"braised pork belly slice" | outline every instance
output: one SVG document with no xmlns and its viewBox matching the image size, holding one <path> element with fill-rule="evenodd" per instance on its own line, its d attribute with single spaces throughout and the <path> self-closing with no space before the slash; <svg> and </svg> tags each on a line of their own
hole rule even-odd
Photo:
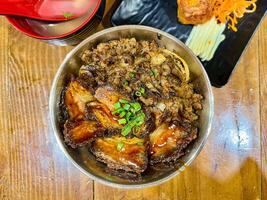
<svg viewBox="0 0 267 200">
<path fill-rule="evenodd" d="M 178 17 L 180 22 L 184 24 L 200 24 L 204 23 L 210 19 L 211 19 L 213 12 L 212 13 L 213 5 L 213 0 L 178 0 Z"/>
<path fill-rule="evenodd" d="M 104 132 L 104 130 L 103 128 L 98 122 L 94 121 L 86 121 L 80 120 L 82 121 L 66 121 L 65 125 L 64 126 L 64 134 L 65 142 L 72 147 L 75 148 L 79 146 L 82 146 L 90 142 L 96 137 Z"/>
<path fill-rule="evenodd" d="M 144 138 L 148 136 L 151 132 L 155 130 L 155 117 L 154 113 L 149 112 L 148 110 L 144 109 L 145 117 L 145 123 L 142 124 L 142 125 L 134 127 L 132 131 L 132 134 L 137 137 L 140 138 Z"/>
<path fill-rule="evenodd" d="M 87 104 L 87 118 L 91 118 L 97 120 L 104 128 L 109 129 L 119 129 L 123 128 L 123 126 L 119 124 L 115 116 L 113 116 L 111 112 L 106 105 L 103 104 L 98 102 L 91 102 Z"/>
<path fill-rule="evenodd" d="M 176 160 L 181 156 L 184 154 L 183 150 L 189 143 L 197 137 L 197 128 L 192 127 L 188 124 L 182 123 L 184 124 L 171 124 L 163 123 L 152 133 L 150 135 L 150 150 L 151 158 L 150 163 L 153 164 L 164 162 L 171 162 Z"/>
<path fill-rule="evenodd" d="M 117 170 L 122 170 L 130 172 L 138 173 L 138 174 L 142 172 L 146 169 L 148 161 L 147 156 L 146 150 L 143 139 L 135 138 L 137 137 L 131 138 L 126 138 L 122 136 L 114 136 L 110 137 L 102 138 L 97 138 L 93 143 L 91 147 L 91 152 L 95 155 L 97 160 L 107 164 L 107 167 Z"/>
<path fill-rule="evenodd" d="M 124 99 L 128 100 L 128 98 L 118 92 L 111 87 L 109 86 L 102 86 L 97 89 L 95 93 L 95 98 L 100 102 L 106 105 L 110 111 L 114 111 L 114 104 L 120 100 L 120 99 Z"/>
<path fill-rule="evenodd" d="M 73 81 L 71 82 L 70 82 L 67 88 L 65 93 L 65 97 L 64 102 L 68 111 L 68 113 L 70 117 L 70 119 L 83 119 L 85 115 L 85 106 L 87 102 L 90 102 L 95 100 L 94 96 L 93 96 L 89 90 L 85 88 L 77 81 Z"/>
</svg>

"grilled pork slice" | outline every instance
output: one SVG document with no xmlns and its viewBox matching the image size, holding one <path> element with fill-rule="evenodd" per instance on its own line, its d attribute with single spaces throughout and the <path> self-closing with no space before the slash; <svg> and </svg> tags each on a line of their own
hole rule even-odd
<svg viewBox="0 0 267 200">
<path fill-rule="evenodd" d="M 150 133 L 150 152 L 151 156 L 150 163 L 153 164 L 167 162 L 171 162 L 177 160 L 184 153 L 183 151 L 186 146 L 193 140 L 197 137 L 197 128 L 193 128 L 188 124 L 182 123 L 184 124 L 170 124 L 164 123 L 158 127 L 151 135 Z"/>
<path fill-rule="evenodd" d="M 122 95 L 113 89 L 112 87 L 108 86 L 103 86 L 98 88 L 95 93 L 95 98 L 100 102 L 104 104 L 108 107 L 110 111 L 113 111 L 114 109 L 114 104 L 121 99 L 128 99 L 128 98 Z"/>
<path fill-rule="evenodd" d="M 116 116 L 113 116 L 111 112 L 106 105 L 103 104 L 98 102 L 91 102 L 87 104 L 87 118 L 93 118 L 100 122 L 104 128 L 109 129 L 119 129 L 123 128 L 123 126 L 119 124 L 115 117 Z"/>
<path fill-rule="evenodd" d="M 123 170 L 129 172 L 140 173 L 145 171 L 148 162 L 146 150 L 143 139 L 135 138 L 137 137 L 131 138 L 126 138 L 122 136 L 114 136 L 107 138 L 97 138 L 92 145 L 91 149 L 92 153 L 96 156 L 97 160 L 102 162 L 106 164 L 109 168 L 117 170 Z"/>
<path fill-rule="evenodd" d="M 178 17 L 180 22 L 184 24 L 200 24 L 204 23 L 210 19 L 211 19 L 212 15 L 213 15 L 212 11 L 213 7 L 213 0 L 178 0 Z"/>
<path fill-rule="evenodd" d="M 152 131 L 154 131 L 156 126 L 155 125 L 155 117 L 154 113 L 152 113 L 146 109 L 144 109 L 145 117 L 145 123 L 144 123 L 140 126 L 134 127 L 132 131 L 133 131 L 133 135 L 139 138 L 144 138 L 148 136 Z"/>
<path fill-rule="evenodd" d="M 94 96 L 93 96 L 89 90 L 80 85 L 78 81 L 71 81 L 67 88 L 65 93 L 65 97 L 64 102 L 67 108 L 70 119 L 80 119 L 84 118 L 85 114 L 85 107 L 86 103 L 95 100 Z"/>
<path fill-rule="evenodd" d="M 70 145 L 71 147 L 75 148 L 79 146 L 82 146 L 86 144 L 91 141 L 97 136 L 103 132 L 103 130 L 102 126 L 98 123 L 94 121 L 66 121 L 65 125 L 64 126 L 64 135 L 66 143 Z"/>
</svg>

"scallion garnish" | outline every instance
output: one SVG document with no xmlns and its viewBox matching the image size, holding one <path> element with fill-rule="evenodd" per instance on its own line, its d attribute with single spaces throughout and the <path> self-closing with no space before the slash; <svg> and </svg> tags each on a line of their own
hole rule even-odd
<svg viewBox="0 0 267 200">
<path fill-rule="evenodd" d="M 140 86 L 139 90 L 141 94 L 145 94 L 145 88 L 141 87 Z"/>
<path fill-rule="evenodd" d="M 114 105 L 114 109 L 118 109 L 122 107 L 121 106 L 120 102 L 116 102 Z"/>
<path fill-rule="evenodd" d="M 145 94 L 145 88 L 141 87 L 136 91 L 135 90 L 135 95 L 139 97 Z"/>
<path fill-rule="evenodd" d="M 117 115 L 120 119 L 118 119 L 118 123 L 122 125 L 125 125 L 122 130 L 121 133 L 123 136 L 126 136 L 134 129 L 136 133 L 136 131 L 145 121 L 145 115 L 141 110 L 141 104 L 137 102 L 130 102 L 127 100 L 123 99 L 119 99 L 119 101 L 114 104 L 114 106 L 115 110 L 112 113 L 113 115 Z"/>
<path fill-rule="evenodd" d="M 152 69 L 150 72 L 150 76 L 152 76 L 156 77 L 158 74 L 158 73 L 156 69 Z"/>
<path fill-rule="evenodd" d="M 125 117 L 128 123 L 128 120 L 129 122 L 132 115 L 132 113 L 131 112 L 127 112 L 126 117 Z"/>
<path fill-rule="evenodd" d="M 127 123 L 126 119 L 122 118 L 124 119 L 119 119 L 118 122 L 120 124 L 126 124 Z"/>
<path fill-rule="evenodd" d="M 131 106 L 135 109 L 133 110 L 137 111 L 141 110 L 141 106 L 140 103 L 136 102 L 137 103 L 131 103 Z"/>
<path fill-rule="evenodd" d="M 128 124 L 125 126 L 124 126 L 121 132 L 121 134 L 124 136 L 126 136 L 131 132 L 132 126 Z"/>
<path fill-rule="evenodd" d="M 142 96 L 141 92 L 139 91 L 137 91 L 136 90 L 135 95 L 139 97 Z"/>
<path fill-rule="evenodd" d="M 128 80 L 124 80 L 123 83 L 124 86 L 128 86 L 129 85 L 129 81 Z"/>
<path fill-rule="evenodd" d="M 129 110 L 131 106 L 130 104 L 126 104 L 122 107 L 126 110 Z"/>
<path fill-rule="evenodd" d="M 117 145 L 117 149 L 118 151 L 122 151 L 124 147 L 125 146 L 123 142 L 119 142 Z"/>
<path fill-rule="evenodd" d="M 69 18 L 73 16 L 74 14 L 70 12 L 63 12 L 63 16 L 66 18 Z"/>
<path fill-rule="evenodd" d="M 134 72 L 130 72 L 129 75 L 131 78 L 134 78 L 136 74 Z"/>
<path fill-rule="evenodd" d="M 112 111 L 112 113 L 113 115 L 121 113 L 121 112 L 125 110 L 123 108 L 119 108 L 116 110 Z"/>
<path fill-rule="evenodd" d="M 123 110 L 119 115 L 121 118 L 125 116 L 126 114 L 125 110 L 124 112 Z"/>
<path fill-rule="evenodd" d="M 128 104 L 129 102 L 127 100 L 123 99 L 119 99 L 119 102 L 123 104 Z"/>
</svg>

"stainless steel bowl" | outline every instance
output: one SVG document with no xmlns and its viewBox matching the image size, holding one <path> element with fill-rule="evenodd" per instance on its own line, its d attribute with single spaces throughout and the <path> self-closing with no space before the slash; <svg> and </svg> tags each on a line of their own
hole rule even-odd
<svg viewBox="0 0 267 200">
<path fill-rule="evenodd" d="M 127 25 L 110 28 L 97 33 L 89 37 L 72 50 L 66 57 L 59 68 L 54 79 L 50 95 L 49 108 L 52 127 L 56 137 L 57 141 L 63 152 L 68 158 L 78 169 L 89 177 L 101 183 L 111 186 L 121 188 L 143 188 L 160 184 L 170 179 L 178 174 L 195 159 L 203 147 L 210 132 L 213 115 L 213 108 L 214 106 L 212 90 L 208 77 L 202 65 L 195 55 L 180 41 L 174 37 L 158 29 L 137 25 Z M 60 94 L 62 89 L 65 85 L 70 73 L 77 73 L 77 72 L 81 65 L 79 55 L 86 49 L 96 45 L 101 42 L 105 42 L 113 39 L 126 38 L 134 37 L 138 40 L 154 40 L 161 46 L 163 46 L 170 50 L 175 50 L 189 65 L 191 73 L 191 79 L 200 93 L 204 95 L 204 106 L 200 116 L 199 127 L 199 137 L 187 149 L 185 156 L 181 157 L 179 167 L 163 171 L 150 170 L 140 182 L 131 182 L 108 174 L 103 170 L 105 165 L 96 161 L 93 155 L 85 148 L 77 149 L 73 149 L 65 144 L 62 133 L 60 130 L 58 121 Z"/>
</svg>

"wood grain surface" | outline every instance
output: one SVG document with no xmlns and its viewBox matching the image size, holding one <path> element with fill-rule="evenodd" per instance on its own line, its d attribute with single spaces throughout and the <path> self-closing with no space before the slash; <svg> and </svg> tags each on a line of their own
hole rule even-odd
<svg viewBox="0 0 267 200">
<path fill-rule="evenodd" d="M 259 29 L 254 36 L 229 82 L 224 88 L 213 88 L 215 99 L 215 117 L 211 134 L 206 145 L 198 157 L 191 166 L 178 176 L 162 185 L 145 189 L 133 190 L 116 189 L 96 183 L 78 171 L 63 154 L 56 143 L 52 130 L 49 124 L 48 111 L 48 98 L 52 80 L 60 63 L 72 47 L 59 47 L 50 45 L 25 36 L 10 26 L 5 18 L 0 17 L 0 165 L 0 199 L 16 200 L 21 199 L 48 199 L 115 200 L 210 200 L 228 200 L 243 199 L 250 200 L 267 199 L 267 64 L 267 18 L 265 18 Z"/>
</svg>

